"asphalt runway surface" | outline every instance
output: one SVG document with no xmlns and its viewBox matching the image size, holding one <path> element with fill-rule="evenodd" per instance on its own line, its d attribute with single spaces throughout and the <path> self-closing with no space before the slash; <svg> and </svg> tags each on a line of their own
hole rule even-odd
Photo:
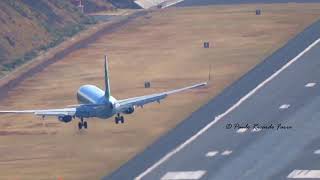
<svg viewBox="0 0 320 180">
<path fill-rule="evenodd" d="M 177 172 L 183 172 L 188 171 L 205 173 L 201 179 L 235 179 L 239 180 L 272 179 L 285 179 L 295 169 L 320 169 L 320 163 L 309 161 L 305 163 L 303 158 L 292 163 L 296 159 L 308 154 L 312 155 L 315 159 L 319 159 L 320 155 L 312 153 L 320 148 L 320 135 L 319 131 L 320 127 L 320 86 L 314 83 L 320 83 L 320 42 L 314 47 L 281 73 L 246 100 L 239 106 L 218 121 L 192 142 L 146 175 L 141 179 L 161 179 L 166 173 L 170 172 L 176 176 Z M 264 126 L 270 129 L 252 128 L 256 124 L 262 127 Z M 304 146 L 314 143 L 318 146 L 309 148 Z M 278 129 L 279 124 L 286 129 Z M 281 173 L 278 172 L 283 168 L 286 169 Z M 244 128 L 237 128 L 237 124 Z M 229 125 L 232 129 L 227 129 Z M 316 177 L 320 178 L 320 174 Z"/>
<path fill-rule="evenodd" d="M 320 114 L 318 110 L 320 106 L 320 60 L 320 44 L 318 43 L 282 72 L 234 109 L 215 123 L 190 143 L 178 150 L 179 146 L 187 141 L 235 104 L 242 98 L 275 73 L 320 37 L 320 21 L 317 21 L 249 72 L 189 117 L 134 158 L 104 179 L 133 179 L 137 177 L 144 179 L 172 179 L 184 176 L 205 179 L 287 179 L 287 177 L 310 176 L 320 176 L 320 171 L 309 171 L 320 169 L 318 150 L 320 146 Z M 260 126 L 273 126 L 273 129 L 253 130 L 254 123 Z M 244 127 L 247 123 L 251 128 L 244 128 L 240 130 L 233 127 L 238 123 Z M 291 129 L 277 129 L 278 124 Z M 228 124 L 232 125 L 232 129 L 227 129 Z"/>
<path fill-rule="evenodd" d="M 315 3 L 320 2 L 320 0 L 258 0 L 260 1 L 254 0 L 185 0 L 175 5 L 176 6 L 180 7 L 191 6 L 199 6 L 214 5 L 218 5 L 235 4 L 250 4 L 275 3 Z"/>
</svg>

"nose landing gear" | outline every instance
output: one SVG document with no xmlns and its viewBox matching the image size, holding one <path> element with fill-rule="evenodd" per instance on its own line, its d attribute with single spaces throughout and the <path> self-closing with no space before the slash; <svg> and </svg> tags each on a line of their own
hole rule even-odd
<svg viewBox="0 0 320 180">
<path fill-rule="evenodd" d="M 124 121 L 124 117 L 122 116 L 120 116 L 119 112 L 115 118 L 115 123 L 117 124 L 122 123 L 123 125 Z"/>
</svg>

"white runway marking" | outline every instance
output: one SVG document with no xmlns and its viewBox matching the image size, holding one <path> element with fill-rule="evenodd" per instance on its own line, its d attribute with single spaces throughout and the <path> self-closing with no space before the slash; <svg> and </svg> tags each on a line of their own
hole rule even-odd
<svg viewBox="0 0 320 180">
<path fill-rule="evenodd" d="M 315 83 L 308 83 L 304 86 L 310 88 L 315 86 L 317 84 Z"/>
<path fill-rule="evenodd" d="M 290 106 L 290 104 L 284 104 L 280 106 L 279 109 L 288 109 Z"/>
<path fill-rule="evenodd" d="M 176 4 L 185 0 L 136 0 L 135 3 L 144 9 L 148 9 L 156 7 L 163 8 L 165 8 Z"/>
<path fill-rule="evenodd" d="M 320 38 L 319 38 L 300 53 L 294 58 L 287 63 L 277 71 L 261 83 L 247 94 L 243 97 L 235 104 L 222 114 L 218 116 L 212 121 L 199 131 L 187 140 L 177 147 L 168 153 L 158 161 L 135 178 L 135 180 L 139 180 L 143 178 L 145 176 L 164 162 L 166 161 L 175 154 L 182 150 L 185 147 L 196 139 L 202 134 L 204 133 L 211 127 L 229 113 L 239 106 L 256 92 L 272 80 L 277 76 L 283 71 L 295 62 L 302 56 L 320 42 Z"/>
<path fill-rule="evenodd" d="M 163 180 L 196 180 L 201 178 L 201 177 L 207 172 L 203 170 L 199 170 L 197 171 L 180 171 L 172 172 L 168 172 L 160 179 Z"/>
<path fill-rule="evenodd" d="M 220 152 L 218 151 L 211 151 L 207 153 L 206 156 L 207 157 L 212 157 L 218 154 Z"/>
<path fill-rule="evenodd" d="M 320 149 L 316 150 L 315 149 L 314 154 L 320 154 Z"/>
<path fill-rule="evenodd" d="M 294 179 L 303 178 L 320 178 L 320 170 L 294 170 L 286 177 L 289 178 L 296 178 Z"/>
<path fill-rule="evenodd" d="M 185 0 L 172 0 L 170 1 L 165 2 L 163 6 L 161 7 L 164 8 L 165 8 L 176 4 Z"/>
<path fill-rule="evenodd" d="M 239 128 L 237 131 L 237 133 L 243 133 L 247 131 L 249 129 L 245 128 Z"/>
<path fill-rule="evenodd" d="M 220 154 L 224 156 L 230 155 L 233 151 L 229 150 L 225 150 L 225 151 Z"/>
<path fill-rule="evenodd" d="M 250 131 L 253 132 L 258 132 L 262 130 L 261 128 L 254 128 Z"/>
</svg>

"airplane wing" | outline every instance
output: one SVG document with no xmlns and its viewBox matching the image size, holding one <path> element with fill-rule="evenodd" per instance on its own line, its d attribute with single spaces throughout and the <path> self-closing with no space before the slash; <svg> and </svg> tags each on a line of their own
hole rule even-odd
<svg viewBox="0 0 320 180">
<path fill-rule="evenodd" d="M 76 108 L 65 108 L 61 109 L 56 109 L 38 110 L 30 110 L 12 111 L 0 111 L 0 113 L 5 113 L 22 114 L 33 114 L 39 116 L 68 116 L 66 115 L 74 116 L 76 112 Z"/>
<path fill-rule="evenodd" d="M 69 105 L 66 107 L 71 108 L 76 108 L 81 106 L 94 107 L 101 106 L 105 106 L 105 104 L 72 104 L 74 105 Z"/>
<path fill-rule="evenodd" d="M 208 83 L 205 82 L 201 83 L 186 87 L 179 89 L 177 89 L 170 91 L 159 93 L 143 96 L 126 99 L 117 101 L 116 108 L 118 112 L 120 112 L 132 107 L 140 106 L 141 107 L 145 105 L 146 104 L 154 102 L 159 102 L 163 99 L 172 94 L 177 93 L 188 90 L 205 86 Z M 100 104 L 91 104 L 86 105 L 82 104 L 78 104 L 80 105 L 73 105 L 72 104 L 70 108 L 57 109 L 35 110 L 30 110 L 8 111 L 0 111 L 0 115 L 2 113 L 25 114 L 33 114 L 39 116 L 74 116 L 76 113 L 76 108 L 80 106 L 100 106 Z"/>
<path fill-rule="evenodd" d="M 201 83 L 186 87 L 169 91 L 165 92 L 159 93 L 143 96 L 126 99 L 117 101 L 117 103 L 116 108 L 119 112 L 131 107 L 139 106 L 142 107 L 146 104 L 154 102 L 161 102 L 159 101 L 165 98 L 169 95 L 176 93 L 182 92 L 188 90 L 197 88 L 202 87 L 207 85 L 207 82 L 202 82 L 204 83 Z"/>
</svg>

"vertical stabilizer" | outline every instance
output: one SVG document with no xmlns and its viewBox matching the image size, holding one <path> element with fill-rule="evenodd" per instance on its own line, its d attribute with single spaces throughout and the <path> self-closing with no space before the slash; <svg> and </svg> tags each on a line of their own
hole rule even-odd
<svg viewBox="0 0 320 180">
<path fill-rule="evenodd" d="M 110 91 L 109 76 L 108 61 L 107 54 L 105 57 L 104 69 L 105 67 L 105 97 L 108 101 L 109 99 L 109 98 L 111 95 Z"/>
</svg>

